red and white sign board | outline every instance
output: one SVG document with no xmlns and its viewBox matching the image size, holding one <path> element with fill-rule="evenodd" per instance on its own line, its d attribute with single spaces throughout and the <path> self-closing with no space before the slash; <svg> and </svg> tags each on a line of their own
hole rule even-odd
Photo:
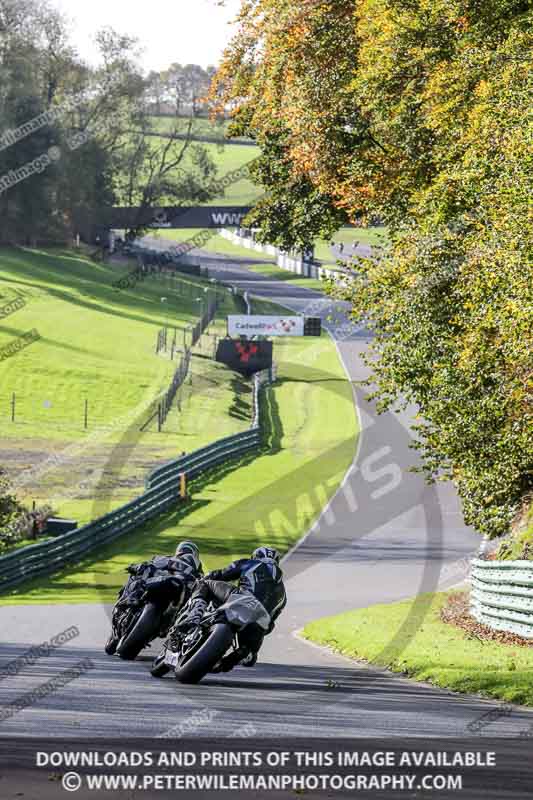
<svg viewBox="0 0 533 800">
<path fill-rule="evenodd" d="M 230 315 L 228 318 L 228 332 L 231 337 L 239 337 L 244 336 L 249 338 L 253 336 L 265 336 L 269 337 L 280 336 L 304 336 L 304 316 L 286 316 L 248 315 Z"/>
</svg>

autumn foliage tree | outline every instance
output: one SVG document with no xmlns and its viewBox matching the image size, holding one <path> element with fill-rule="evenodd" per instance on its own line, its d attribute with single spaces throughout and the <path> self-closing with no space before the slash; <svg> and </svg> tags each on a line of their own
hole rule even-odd
<svg viewBox="0 0 533 800">
<path fill-rule="evenodd" d="M 21 513 L 22 509 L 11 491 L 10 486 L 5 472 L 0 466 L 0 530 L 14 519 L 17 515 Z"/>
<path fill-rule="evenodd" d="M 531 183 L 532 173 L 531 6 L 521 0 L 342 0 L 244 0 L 238 31 L 224 58 L 212 91 L 219 107 L 233 107 L 235 120 L 262 145 L 282 135 L 282 147 L 262 151 L 268 162 L 256 176 L 267 192 L 254 220 L 288 244 L 316 235 L 316 223 L 295 194 L 284 207 L 279 197 L 290 184 L 309 186 L 308 194 L 355 223 L 378 217 L 390 228 L 392 245 L 380 258 L 356 261 L 349 289 L 330 289 L 351 302 L 354 318 L 364 317 L 374 332 L 372 362 L 378 397 L 384 408 L 402 398 L 420 407 L 420 447 L 429 475 L 453 478 L 461 494 L 466 521 L 490 537 L 505 533 L 531 489 L 532 434 L 531 401 L 532 350 Z"/>
</svg>

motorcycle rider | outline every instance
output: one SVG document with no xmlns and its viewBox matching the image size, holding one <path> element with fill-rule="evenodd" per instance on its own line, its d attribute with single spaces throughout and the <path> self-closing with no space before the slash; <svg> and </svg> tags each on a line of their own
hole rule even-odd
<svg viewBox="0 0 533 800">
<path fill-rule="evenodd" d="M 191 607 L 186 621 L 186 625 L 199 625 L 208 604 L 211 600 L 218 606 L 226 603 L 233 593 L 251 593 L 264 607 L 271 619 L 270 629 L 266 632 L 271 634 L 275 622 L 285 607 L 287 601 L 283 578 L 283 573 L 279 565 L 280 555 L 276 549 L 268 546 L 262 546 L 253 551 L 251 558 L 234 561 L 223 569 L 211 571 L 197 586 L 192 595 Z M 259 651 L 263 643 L 265 633 L 258 625 L 250 625 L 239 634 L 239 646 L 236 651 L 223 658 L 216 671 L 228 671 L 239 663 L 250 668 L 256 664 Z M 229 581 L 238 581 L 237 588 Z"/>
<path fill-rule="evenodd" d="M 155 568 L 154 576 L 160 578 L 153 590 L 166 593 L 175 606 L 182 607 L 189 598 L 192 590 L 197 580 L 203 577 L 203 568 L 200 557 L 199 548 L 192 541 L 182 541 L 176 546 L 175 556 L 156 556 L 149 562 L 145 562 L 138 565 L 131 565 L 127 568 L 131 575 L 139 575 L 148 567 Z M 147 588 L 147 594 L 150 595 L 150 583 Z M 168 623 L 172 622 L 171 618 Z"/>
<path fill-rule="evenodd" d="M 139 575 L 146 569 L 151 566 L 159 573 L 163 573 L 168 572 L 170 578 L 176 573 L 191 574 L 195 574 L 195 580 L 199 577 L 203 576 L 203 567 L 201 562 L 199 549 L 197 545 L 190 541 L 182 541 L 177 545 L 174 556 L 154 556 L 150 561 L 137 564 L 131 564 L 126 568 L 130 575 L 135 576 Z"/>
<path fill-rule="evenodd" d="M 113 631 L 109 645 L 112 652 L 112 645 L 118 643 L 120 637 L 115 624 L 115 617 L 119 617 L 122 609 L 130 604 L 130 599 L 143 592 L 141 601 L 148 599 L 156 593 L 168 603 L 167 617 L 162 620 L 162 634 L 165 634 L 172 623 L 177 609 L 181 607 L 187 602 L 196 583 L 204 575 L 198 546 L 190 541 L 182 541 L 177 545 L 174 556 L 155 556 L 149 561 L 129 565 L 126 569 L 130 575 L 130 579 L 119 592 L 113 615 Z"/>
</svg>

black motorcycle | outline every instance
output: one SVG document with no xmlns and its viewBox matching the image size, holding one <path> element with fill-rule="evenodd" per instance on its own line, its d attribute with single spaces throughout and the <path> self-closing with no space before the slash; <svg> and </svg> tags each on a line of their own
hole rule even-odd
<svg viewBox="0 0 533 800">
<path fill-rule="evenodd" d="M 134 660 L 144 648 L 157 638 L 165 638 L 178 612 L 190 593 L 184 582 L 182 577 L 173 576 L 163 571 L 162 564 L 158 566 L 158 559 L 146 565 L 139 571 L 133 574 L 120 592 L 112 614 L 112 632 L 105 646 L 105 652 L 109 655 L 116 653 L 124 660 Z"/>
<path fill-rule="evenodd" d="M 251 593 L 234 592 L 226 603 L 216 608 L 213 604 L 209 605 L 200 623 L 196 626 L 187 625 L 188 606 L 179 614 L 160 652 L 153 662 L 151 673 L 153 677 L 162 677 L 173 668 L 178 682 L 189 684 L 196 684 L 210 672 L 217 672 L 221 661 L 228 651 L 237 651 L 239 647 L 239 639 L 250 625 L 258 626 L 264 634 L 269 630 L 271 622 L 270 616 L 264 607 Z"/>
</svg>

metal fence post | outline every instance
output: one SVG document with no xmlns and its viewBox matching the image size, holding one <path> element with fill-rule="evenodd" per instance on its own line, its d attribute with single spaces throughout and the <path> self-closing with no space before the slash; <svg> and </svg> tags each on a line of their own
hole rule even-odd
<svg viewBox="0 0 533 800">
<path fill-rule="evenodd" d="M 65 563 L 76 563 L 90 552 L 133 530 L 150 519 L 157 518 L 165 508 L 169 508 L 176 500 L 177 495 L 187 491 L 187 486 L 176 485 L 179 475 L 184 474 L 186 480 L 260 446 L 261 440 L 257 423 L 258 402 L 257 392 L 254 393 L 255 419 L 249 430 L 217 441 L 206 447 L 188 454 L 152 471 L 147 477 L 145 492 L 133 500 L 81 528 L 59 536 L 50 541 L 30 545 L 0 557 L 0 592 L 39 575 L 50 574 L 64 567 Z M 151 418 L 162 412 L 162 401 Z M 189 355 L 187 351 L 184 357 L 188 360 Z M 259 386 L 259 378 L 255 383 Z M 533 574 L 530 579 L 533 584 Z"/>
<path fill-rule="evenodd" d="M 179 495 L 182 500 L 186 499 L 187 495 L 187 486 L 186 473 L 182 471 L 179 475 Z"/>
</svg>

